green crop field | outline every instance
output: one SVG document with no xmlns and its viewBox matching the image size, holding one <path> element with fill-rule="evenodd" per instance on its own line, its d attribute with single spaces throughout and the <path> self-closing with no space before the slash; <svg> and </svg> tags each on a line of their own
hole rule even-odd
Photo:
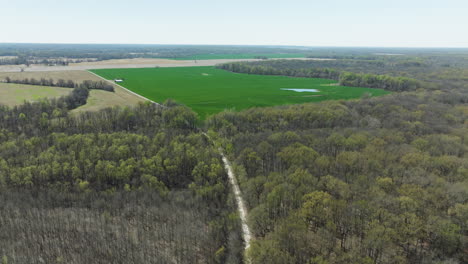
<svg viewBox="0 0 468 264">
<path fill-rule="evenodd" d="M 276 58 L 304 58 L 309 54 L 299 53 L 263 53 L 253 54 L 247 53 L 244 53 L 240 54 L 203 54 L 181 57 L 173 58 L 176 60 L 199 60 L 222 59 L 254 59 L 259 57 Z"/>
<path fill-rule="evenodd" d="M 373 96 L 388 94 L 389 92 L 377 89 L 354 87 L 346 87 L 334 85 L 335 81 L 326 79 L 298 78 L 279 76 L 253 75 L 233 73 L 212 67 L 177 67 L 173 68 L 151 68 L 129 69 L 109 69 L 91 70 L 95 73 L 107 79 L 124 79 L 121 85 L 158 103 L 170 98 L 192 108 L 203 119 L 208 115 L 220 112 L 226 109 L 240 110 L 252 107 L 261 107 L 288 104 L 294 104 L 327 100 L 346 99 L 358 98 L 367 93 Z M 299 92 L 287 90 L 292 88 L 317 89 L 319 92 Z"/>
</svg>

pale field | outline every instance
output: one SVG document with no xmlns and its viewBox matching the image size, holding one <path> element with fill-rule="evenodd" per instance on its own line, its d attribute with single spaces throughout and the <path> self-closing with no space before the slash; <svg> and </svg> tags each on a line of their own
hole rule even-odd
<svg viewBox="0 0 468 264">
<path fill-rule="evenodd" d="M 116 59 L 100 61 L 89 62 L 71 63 L 67 66 L 82 66 L 87 65 L 91 66 L 102 65 L 131 65 L 152 64 L 175 64 L 173 63 L 182 64 L 187 64 L 191 62 L 192 61 L 180 61 L 165 59 L 142 58 L 134 58 L 132 59 Z"/>
<path fill-rule="evenodd" d="M 99 90 L 91 90 L 90 93 L 87 104 L 72 111 L 73 112 L 92 111 L 96 111 L 104 108 L 116 106 L 131 106 L 145 101 L 114 84 L 115 92 L 110 92 Z M 71 80 L 77 82 L 81 82 L 85 80 L 102 81 L 102 79 L 86 71 L 58 71 L 56 72 L 22 72 L 10 73 L 0 72 L 0 80 L 4 80 L 8 76 L 12 79 L 18 79 L 31 78 L 40 79 L 42 78 L 58 80 L 58 79 Z M 25 100 L 29 101 L 38 99 L 38 93 L 28 96 L 27 92 L 19 92 L 15 95 L 15 89 L 18 89 L 22 86 L 28 86 L 30 85 L 17 85 L 1 83 L 2 86 L 11 86 L 9 90 L 4 89 L 3 94 L 0 91 L 0 103 L 1 103 L 11 106 L 20 104 Z M 63 88 L 51 87 L 49 88 L 60 90 L 64 89 L 68 92 L 64 94 L 49 92 L 50 96 L 42 96 L 42 98 L 47 97 L 57 97 L 68 94 L 71 90 L 70 88 Z M 43 87 L 40 86 L 30 86 L 39 89 Z M 30 92 L 37 91 L 35 90 L 30 90 Z M 22 96 L 17 95 L 22 93 Z"/>
<path fill-rule="evenodd" d="M 54 98 L 67 95 L 71 92 L 72 89 L 68 88 L 49 87 L 43 86 L 24 85 L 22 84 L 0 83 L 0 105 L 6 105 L 11 107 L 13 106 L 22 104 L 25 101 L 31 101 L 29 102 L 37 101 L 43 98 Z"/>
<path fill-rule="evenodd" d="M 214 65 L 232 62 L 249 61 L 261 61 L 258 59 L 228 59 L 196 60 L 180 60 L 158 59 L 137 58 L 135 59 L 120 59 L 100 61 L 93 62 L 71 63 L 67 66 L 50 66 L 35 64 L 28 67 L 21 65 L 0 65 L 0 72 L 20 72 L 22 68 L 26 72 L 39 72 L 50 71 L 54 72 L 61 71 L 83 71 L 93 69 L 120 68 L 141 68 L 164 67 L 178 67 L 201 66 L 214 66 Z M 332 59 L 306 58 L 290 58 L 294 60 L 334 60 Z M 269 59 L 273 61 L 278 59 Z"/>
<path fill-rule="evenodd" d="M 0 60 L 5 59 L 14 59 L 18 57 L 16 56 L 0 56 Z"/>
<path fill-rule="evenodd" d="M 73 80 L 77 82 L 81 82 L 85 80 L 91 80 L 96 81 L 103 80 L 98 77 L 86 71 L 60 71 L 56 72 L 50 71 L 44 72 L 0 72 L 0 81 L 4 80 L 6 77 L 10 77 L 12 79 L 23 79 L 27 78 L 31 79 L 32 78 L 39 79 L 44 78 L 49 79 L 53 79 L 56 81 L 59 79 L 69 80 Z"/>
</svg>

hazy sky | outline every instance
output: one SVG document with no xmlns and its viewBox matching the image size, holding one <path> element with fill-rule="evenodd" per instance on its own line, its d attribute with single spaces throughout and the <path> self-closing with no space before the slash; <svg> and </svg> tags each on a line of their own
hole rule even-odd
<svg viewBox="0 0 468 264">
<path fill-rule="evenodd" d="M 326 46 L 388 46 L 411 47 L 468 47 L 468 0 L 293 0 L 200 0 L 194 1 L 182 0 L 0 0 L 0 42 L 84 43 L 143 43 L 166 44 L 248 44 Z"/>
</svg>

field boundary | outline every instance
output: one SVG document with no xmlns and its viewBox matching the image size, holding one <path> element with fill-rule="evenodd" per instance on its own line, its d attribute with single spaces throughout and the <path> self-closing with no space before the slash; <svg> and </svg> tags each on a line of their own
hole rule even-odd
<svg viewBox="0 0 468 264">
<path fill-rule="evenodd" d="M 132 91 L 110 80 L 106 79 L 103 77 L 92 72 L 88 70 L 86 71 L 104 80 L 105 81 L 117 86 L 123 89 L 129 93 L 148 101 L 150 101 L 150 102 L 158 105 L 162 105 L 161 104 L 154 101 L 150 99 Z"/>
</svg>

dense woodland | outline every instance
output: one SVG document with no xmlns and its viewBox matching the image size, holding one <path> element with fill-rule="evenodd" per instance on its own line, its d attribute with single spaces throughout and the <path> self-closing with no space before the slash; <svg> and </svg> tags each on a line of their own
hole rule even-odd
<svg viewBox="0 0 468 264">
<path fill-rule="evenodd" d="M 254 263 L 468 263 L 468 92 L 464 67 L 447 70 L 445 66 L 431 65 L 432 71 L 408 70 L 407 76 L 420 79 L 426 84 L 416 91 L 394 93 L 388 96 L 350 101 L 333 101 L 320 103 L 252 109 L 237 113 L 229 112 L 220 113 L 207 121 L 208 128 L 217 132 L 235 166 L 249 210 L 249 222 L 256 238 L 249 253 Z M 357 64 L 361 74 L 390 74 L 402 70 L 395 66 L 394 72 L 368 66 L 366 62 L 267 61 L 244 64 L 251 69 L 267 67 L 284 72 L 299 72 L 311 65 L 332 65 L 338 71 L 352 69 L 338 65 Z M 451 61 L 455 64 L 460 60 L 454 56 Z"/>
<path fill-rule="evenodd" d="M 233 164 L 249 213 L 249 225 L 255 237 L 247 254 L 252 263 L 295 263 L 324 264 L 347 263 L 430 263 L 451 264 L 468 263 L 468 66 L 466 54 L 440 54 L 436 52 L 417 56 L 379 56 L 362 53 L 347 55 L 340 50 L 333 61 L 276 60 L 224 66 L 227 70 L 246 69 L 257 74 L 282 74 L 290 76 L 331 78 L 314 74 L 354 75 L 359 84 L 365 77 L 386 76 L 373 81 L 373 85 L 405 79 L 418 84 L 397 90 L 393 85 L 384 88 L 394 91 L 391 95 L 348 101 L 336 101 L 251 109 L 240 112 L 227 111 L 208 118 L 203 125 L 217 146 L 201 133 L 199 118 L 189 109 L 170 101 L 162 105 L 147 103 L 131 108 L 111 108 L 96 112 L 70 114 L 70 110 L 86 103 L 89 87 L 75 86 L 69 96 L 11 107 L 0 107 L 0 254 L 4 263 L 243 263 L 243 248 L 238 217 L 217 147 L 222 147 Z"/>
<path fill-rule="evenodd" d="M 196 114 L 186 108 L 170 102 L 163 106 L 152 104 L 143 104 L 135 108 L 115 108 L 95 113 L 90 112 L 79 115 L 69 115 L 69 104 L 60 100 L 46 100 L 13 108 L 2 107 L 0 113 L 0 195 L 3 202 L 0 206 L 0 255 L 10 263 L 240 263 L 242 258 L 242 243 L 239 233 L 239 224 L 228 190 L 227 177 L 217 150 L 195 127 Z"/>
</svg>

